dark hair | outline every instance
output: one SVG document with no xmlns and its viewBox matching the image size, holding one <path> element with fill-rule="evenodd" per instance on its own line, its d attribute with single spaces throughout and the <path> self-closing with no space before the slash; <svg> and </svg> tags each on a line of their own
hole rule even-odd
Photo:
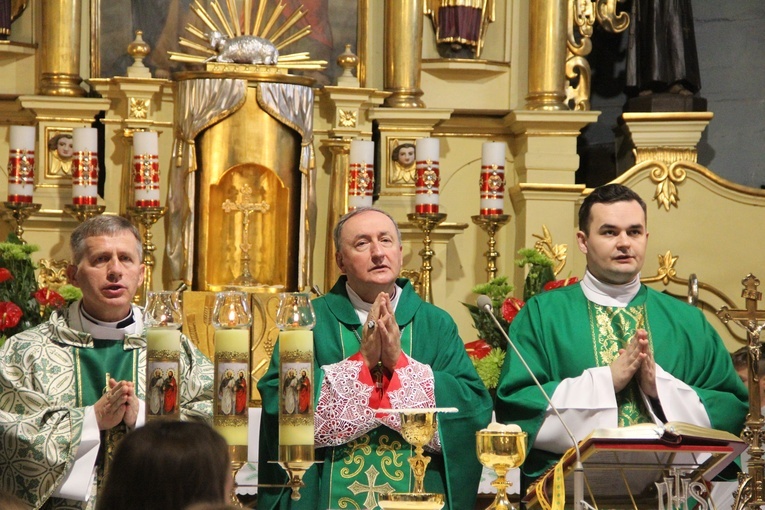
<svg viewBox="0 0 765 510">
<path fill-rule="evenodd" d="M 408 143 L 402 143 L 396 146 L 393 150 L 391 156 L 392 160 L 397 161 L 398 159 L 400 150 L 404 148 L 410 148 L 414 149 L 416 148 L 415 144 L 406 142 Z"/>
<path fill-rule="evenodd" d="M 5 510 L 26 510 L 28 507 L 28 503 L 10 493 L 0 489 L 0 509 Z"/>
<path fill-rule="evenodd" d="M 70 247 L 73 259 L 73 264 L 78 264 L 85 255 L 85 240 L 91 237 L 104 236 L 115 236 L 126 231 L 130 233 L 135 237 L 136 241 L 139 258 L 139 262 L 142 262 L 143 253 L 142 250 L 142 241 L 139 233 L 137 229 L 130 221 L 123 217 L 111 215 L 98 215 L 87 220 L 78 225 L 72 233 L 70 239 Z"/>
<path fill-rule="evenodd" d="M 396 221 L 390 214 L 380 209 L 369 207 L 359 207 L 347 213 L 340 218 L 336 224 L 333 231 L 333 238 L 336 250 L 336 251 L 340 252 L 340 245 L 342 230 L 345 224 L 349 220 L 355 216 L 365 212 L 372 211 L 380 213 L 388 217 L 393 224 L 396 230 L 399 245 L 402 243 L 400 230 Z"/>
<path fill-rule="evenodd" d="M 145 510 L 181 510 L 195 503 L 223 503 L 227 501 L 226 487 L 231 475 L 227 443 L 220 434 L 204 423 L 157 420 L 150 422 L 126 435 L 118 445 L 101 493 L 97 496 L 97 510 L 130 510 L 138 508 Z"/>
<path fill-rule="evenodd" d="M 61 138 L 68 138 L 72 139 L 73 137 L 72 133 L 67 132 L 63 133 L 58 133 L 48 140 L 47 145 L 49 151 L 57 150 L 58 143 Z"/>
<path fill-rule="evenodd" d="M 647 219 L 647 208 L 645 203 L 641 197 L 635 192 L 626 186 L 619 184 L 608 184 L 594 189 L 584 200 L 579 210 L 579 229 L 589 236 L 590 216 L 591 210 L 593 205 L 598 203 L 609 204 L 620 202 L 636 201 L 642 208 Z"/>
</svg>

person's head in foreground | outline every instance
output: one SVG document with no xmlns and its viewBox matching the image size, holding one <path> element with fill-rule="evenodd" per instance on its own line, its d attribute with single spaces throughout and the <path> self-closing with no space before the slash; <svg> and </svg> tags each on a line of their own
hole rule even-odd
<svg viewBox="0 0 765 510">
<path fill-rule="evenodd" d="M 103 489 L 97 499 L 97 510 L 182 510 L 195 503 L 227 503 L 233 486 L 227 443 L 221 435 L 204 423 L 156 420 L 127 434 L 119 443 L 109 469 Z"/>
</svg>

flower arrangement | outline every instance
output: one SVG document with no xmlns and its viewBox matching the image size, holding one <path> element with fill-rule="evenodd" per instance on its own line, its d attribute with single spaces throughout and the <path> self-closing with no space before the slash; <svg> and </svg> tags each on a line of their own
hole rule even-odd
<svg viewBox="0 0 765 510">
<path fill-rule="evenodd" d="M 543 254 L 533 249 L 522 249 L 517 253 L 521 256 L 515 263 L 520 267 L 530 266 L 524 283 L 523 300 L 510 296 L 514 288 L 506 276 L 495 277 L 487 283 L 475 286 L 471 292 L 480 295 L 485 295 L 491 299 L 493 307 L 493 313 L 503 330 L 507 332 L 510 325 L 526 301 L 538 293 L 578 282 L 576 277 L 560 280 L 555 280 L 553 261 Z M 481 379 L 490 391 L 497 387 L 502 366 L 508 345 L 504 337 L 498 330 L 493 320 L 483 311 L 473 304 L 463 303 L 468 309 L 479 336 L 478 340 L 465 344 L 466 349 Z"/>
<path fill-rule="evenodd" d="M 0 243 L 0 345 L 9 337 L 47 320 L 53 310 L 61 309 L 69 303 L 81 297 L 80 290 L 71 285 L 63 285 L 57 292 L 45 287 L 39 288 L 35 276 L 36 267 L 30 256 L 39 249 L 36 245 L 23 244 L 12 232 L 6 242 Z"/>
</svg>

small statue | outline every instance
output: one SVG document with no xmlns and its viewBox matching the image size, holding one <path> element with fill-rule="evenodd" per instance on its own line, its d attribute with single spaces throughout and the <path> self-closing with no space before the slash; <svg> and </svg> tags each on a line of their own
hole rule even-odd
<svg viewBox="0 0 765 510">
<path fill-rule="evenodd" d="M 211 48 L 219 53 L 218 55 L 209 57 L 206 62 L 214 61 L 224 63 L 241 63 L 274 65 L 278 62 L 279 53 L 273 43 L 266 39 L 255 36 L 246 35 L 229 38 L 220 32 L 214 31 L 208 35 Z"/>
</svg>

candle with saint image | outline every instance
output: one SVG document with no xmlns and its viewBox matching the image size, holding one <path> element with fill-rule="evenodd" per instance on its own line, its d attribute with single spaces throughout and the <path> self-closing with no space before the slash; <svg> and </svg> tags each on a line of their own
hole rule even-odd
<svg viewBox="0 0 765 510">
<path fill-rule="evenodd" d="M 214 423 L 214 427 L 224 438 L 230 446 L 244 446 L 248 445 L 249 371 L 250 343 L 250 329 L 217 329 L 214 334 L 217 396 Z M 245 401 L 241 409 L 238 408 L 237 395 L 237 389 L 245 394 Z M 224 392 L 228 392 L 228 401 L 224 395 Z M 238 384 L 243 384 L 244 388 L 238 388 Z M 239 382 L 243 374 L 244 382 Z"/>
<path fill-rule="evenodd" d="M 311 447 L 311 452 L 314 444 L 313 397 L 313 389 L 309 389 L 307 396 L 309 400 L 303 413 L 299 407 L 299 402 L 288 403 L 284 399 L 295 398 L 288 395 L 299 393 L 299 380 L 302 376 L 302 371 L 306 371 L 306 376 L 312 385 L 313 379 L 312 375 L 313 341 L 313 331 L 305 329 L 288 329 L 280 332 L 279 339 L 280 367 L 282 371 L 281 378 L 281 408 L 282 416 L 287 415 L 297 418 L 301 415 L 306 416 L 305 420 L 280 419 L 279 428 L 279 442 L 280 446 L 306 445 Z M 295 355 L 307 361 L 301 363 L 297 362 L 293 365 L 287 363 L 288 359 Z M 285 384 L 294 389 L 290 390 L 285 388 Z M 295 373 L 289 374 L 292 369 Z"/>
<path fill-rule="evenodd" d="M 147 420 L 156 419 L 180 419 L 180 357 L 181 331 L 176 327 L 146 327 L 146 393 L 147 397 L 146 416 Z"/>
<path fill-rule="evenodd" d="M 415 212 L 419 214 L 439 212 L 439 188 L 440 182 L 439 159 L 440 146 L 438 138 L 421 138 L 415 141 L 416 156 L 415 205 Z"/>
<path fill-rule="evenodd" d="M 74 128 L 73 133 L 72 193 L 73 205 L 97 205 L 98 168 L 97 137 L 97 130 L 93 128 Z"/>
<path fill-rule="evenodd" d="M 362 140 L 352 140 L 350 144 L 349 173 L 348 171 L 348 208 L 351 210 L 361 207 L 371 207 L 373 202 L 374 174 L 374 142 Z"/>
<path fill-rule="evenodd" d="M 158 133 L 153 131 L 136 131 L 133 135 L 133 167 L 134 201 L 134 207 L 159 207 L 160 203 L 159 169 L 158 150 Z"/>
<path fill-rule="evenodd" d="M 487 142 L 482 145 L 482 160 L 480 184 L 480 215 L 499 215 L 504 213 L 505 161 L 505 154 L 506 144 L 502 142 Z"/>
<path fill-rule="evenodd" d="M 8 192 L 7 201 L 17 203 L 31 203 L 33 199 L 35 154 L 35 126 L 10 126 L 10 145 L 8 169 Z"/>
</svg>

